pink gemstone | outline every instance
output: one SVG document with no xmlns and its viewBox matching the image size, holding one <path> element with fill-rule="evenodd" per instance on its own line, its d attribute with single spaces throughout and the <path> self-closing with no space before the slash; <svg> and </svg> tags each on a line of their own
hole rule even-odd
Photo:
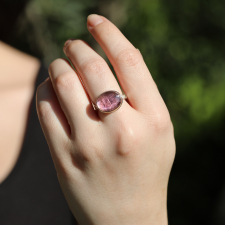
<svg viewBox="0 0 225 225">
<path fill-rule="evenodd" d="M 109 112 L 113 111 L 121 106 L 122 102 L 122 98 L 121 98 L 120 94 L 114 91 L 109 91 L 105 92 L 99 96 L 96 102 L 96 104 L 99 110 L 101 110 L 103 112 Z"/>
</svg>

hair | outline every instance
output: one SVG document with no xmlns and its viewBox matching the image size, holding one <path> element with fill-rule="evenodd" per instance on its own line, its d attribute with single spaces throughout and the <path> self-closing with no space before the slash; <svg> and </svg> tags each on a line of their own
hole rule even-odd
<svg viewBox="0 0 225 225">
<path fill-rule="evenodd" d="M 18 18 L 24 11 L 26 4 L 30 1 L 28 0 L 1 0 L 0 3 L 0 30 L 1 28 L 0 36 L 0 40 L 6 42 L 6 43 L 10 43 L 13 39 L 13 35 L 15 34 Z"/>
</svg>

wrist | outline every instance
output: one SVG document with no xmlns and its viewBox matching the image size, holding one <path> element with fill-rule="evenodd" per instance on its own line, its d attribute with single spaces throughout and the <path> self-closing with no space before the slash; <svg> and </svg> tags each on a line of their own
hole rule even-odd
<svg viewBox="0 0 225 225">
<path fill-rule="evenodd" d="M 122 206 L 124 207 L 114 209 L 110 209 L 106 206 L 105 208 L 98 211 L 99 210 L 95 209 L 91 216 L 89 212 L 88 214 L 88 218 L 84 220 L 84 216 L 79 223 L 81 225 L 138 225 L 168 225 L 167 209 L 166 200 L 160 200 L 157 202 L 151 202 L 151 206 L 147 205 L 147 203 L 143 204 L 140 206 L 136 208 L 132 207 L 136 204 L 132 204 L 132 206 Z"/>
</svg>

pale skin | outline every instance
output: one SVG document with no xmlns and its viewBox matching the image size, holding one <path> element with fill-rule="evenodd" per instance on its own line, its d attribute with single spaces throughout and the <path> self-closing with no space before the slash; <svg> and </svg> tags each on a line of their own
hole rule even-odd
<svg viewBox="0 0 225 225">
<path fill-rule="evenodd" d="M 18 159 L 23 141 L 26 127 L 29 108 L 35 89 L 35 81 L 40 65 L 39 60 L 33 57 L 15 49 L 0 41 L 0 184 L 6 179 L 13 169 Z"/>
<path fill-rule="evenodd" d="M 57 172 L 59 181 L 65 196 L 73 213 L 80 225 L 119 225 L 151 225 L 167 225 L 167 190 L 168 180 L 175 154 L 175 144 L 172 125 L 169 113 L 165 104 L 140 53 L 109 20 L 103 17 L 95 15 L 89 15 L 87 22 L 87 26 L 90 32 L 100 45 L 106 54 L 114 68 L 121 86 L 128 99 L 123 104 L 119 110 L 110 114 L 105 114 L 93 109 L 90 101 L 94 102 L 97 97 L 102 93 L 109 90 L 121 91 L 117 82 L 105 61 L 82 40 L 67 41 L 64 47 L 64 52 L 76 69 L 76 73 L 66 59 L 56 59 L 49 67 L 50 78 L 40 85 L 37 92 L 37 109 L 41 125 L 48 143 Z M 83 80 L 84 88 L 78 76 Z"/>
</svg>

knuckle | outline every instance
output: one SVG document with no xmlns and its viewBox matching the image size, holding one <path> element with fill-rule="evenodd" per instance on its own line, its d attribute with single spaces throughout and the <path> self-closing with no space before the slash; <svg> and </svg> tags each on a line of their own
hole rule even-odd
<svg viewBox="0 0 225 225">
<path fill-rule="evenodd" d="M 151 121 L 151 125 L 154 130 L 154 132 L 158 133 L 166 131 L 171 128 L 173 127 L 172 124 L 169 113 L 167 112 L 163 113 L 156 113 L 153 117 Z"/>
<path fill-rule="evenodd" d="M 121 51 L 116 58 L 116 62 L 119 64 L 122 64 L 124 66 L 128 66 L 130 67 L 135 66 L 141 62 L 142 58 L 140 54 L 141 53 L 138 53 L 137 49 L 126 49 L 122 51 Z"/>
<path fill-rule="evenodd" d="M 120 127 L 118 134 L 118 142 L 117 153 L 122 156 L 126 156 L 129 155 L 133 152 L 138 149 L 139 143 L 141 139 L 141 135 L 139 131 L 132 126 L 131 126 L 124 124 Z"/>
<path fill-rule="evenodd" d="M 88 62 L 81 66 L 83 68 L 81 68 L 84 74 L 102 74 L 106 69 L 106 63 L 101 59 L 91 59 L 93 60 L 89 60 Z"/>
<path fill-rule="evenodd" d="M 55 87 L 56 91 L 60 93 L 61 92 L 65 90 L 69 90 L 74 87 L 75 78 L 73 73 L 69 72 L 65 72 L 59 75 L 59 76 L 55 78 L 54 83 L 55 83 Z"/>
</svg>

